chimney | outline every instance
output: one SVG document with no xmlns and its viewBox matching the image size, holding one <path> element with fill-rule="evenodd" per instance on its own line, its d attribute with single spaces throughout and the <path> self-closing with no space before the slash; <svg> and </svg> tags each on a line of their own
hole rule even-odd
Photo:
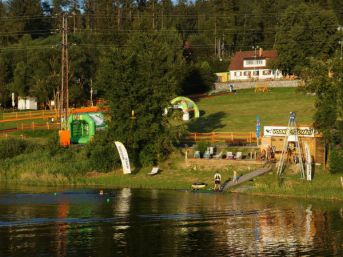
<svg viewBox="0 0 343 257">
<path fill-rule="evenodd" d="M 264 48 L 259 48 L 259 56 L 262 57 L 263 49 Z"/>
</svg>

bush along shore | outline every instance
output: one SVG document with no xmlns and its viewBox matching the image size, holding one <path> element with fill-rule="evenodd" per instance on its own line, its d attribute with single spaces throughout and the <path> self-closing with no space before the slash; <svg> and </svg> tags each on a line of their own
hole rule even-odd
<svg viewBox="0 0 343 257">
<path fill-rule="evenodd" d="M 196 182 L 203 182 L 207 184 L 207 190 L 213 189 L 213 174 L 220 171 L 223 181 L 232 177 L 235 170 L 240 176 L 260 166 L 258 165 L 229 165 L 219 168 L 202 168 L 186 165 L 183 155 L 176 151 L 170 155 L 168 159 L 160 163 L 161 172 L 154 176 L 147 175 L 151 170 L 152 166 L 137 169 L 130 175 L 123 174 L 114 149 L 104 148 L 97 145 L 92 145 L 81 147 L 75 146 L 65 150 L 55 146 L 56 140 L 53 136 L 44 144 L 36 144 L 26 140 L 9 139 L 0 141 L 0 181 L 12 184 L 16 183 L 34 185 L 69 185 L 113 187 L 151 188 L 162 189 L 191 189 L 191 185 Z M 341 182 L 341 174 L 331 174 L 320 167 L 316 169 L 313 181 L 308 181 L 301 179 L 299 174 L 287 171 L 284 178 L 278 178 L 275 170 L 236 187 L 231 190 L 236 192 L 284 197 L 313 198 L 320 199 L 343 200 L 343 186 Z"/>
</svg>

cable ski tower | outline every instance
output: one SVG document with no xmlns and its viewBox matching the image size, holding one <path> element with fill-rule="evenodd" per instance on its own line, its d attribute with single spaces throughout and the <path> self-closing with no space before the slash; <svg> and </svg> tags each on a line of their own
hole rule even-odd
<svg viewBox="0 0 343 257">
<path fill-rule="evenodd" d="M 281 155 L 278 167 L 277 173 L 280 177 L 281 176 L 284 170 L 285 166 L 285 162 L 287 162 L 288 158 L 289 153 L 290 155 L 289 142 L 290 141 L 295 143 L 295 161 L 298 166 L 301 173 L 301 177 L 305 179 L 305 174 L 302 157 L 301 147 L 298 135 L 298 130 L 296 124 L 296 117 L 294 112 L 291 112 L 285 136 Z M 290 136 L 291 138 L 293 140 L 290 140 Z"/>
</svg>

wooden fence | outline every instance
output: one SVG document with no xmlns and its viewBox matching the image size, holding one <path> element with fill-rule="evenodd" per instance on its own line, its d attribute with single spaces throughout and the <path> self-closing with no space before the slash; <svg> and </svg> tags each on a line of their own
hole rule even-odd
<svg viewBox="0 0 343 257">
<path fill-rule="evenodd" d="M 207 142 L 215 143 L 217 142 L 221 142 L 233 144 L 248 144 L 255 143 L 257 142 L 256 135 L 254 132 L 212 132 L 210 133 L 189 133 L 183 137 L 182 142 L 186 143 Z"/>
<path fill-rule="evenodd" d="M 0 138 L 23 138 L 21 139 L 26 138 L 26 136 L 22 134 L 12 134 L 13 132 L 29 130 L 33 131 L 36 130 L 49 130 L 58 129 L 59 127 L 59 123 L 37 123 L 34 122 L 30 123 L 25 123 L 17 124 L 17 128 L 7 129 L 0 131 Z"/>
<path fill-rule="evenodd" d="M 42 123 L 38 123 L 32 122 L 30 123 L 25 123 L 17 124 L 17 131 L 30 130 L 46 130 L 55 129 L 59 128 L 59 123 L 48 123 L 50 122 Z"/>
<path fill-rule="evenodd" d="M 15 121 L 24 120 L 43 119 L 53 118 L 57 118 L 57 113 L 56 111 L 46 110 L 43 110 L 39 111 L 27 111 L 19 112 L 1 113 L 0 116 L 0 123 Z"/>
</svg>

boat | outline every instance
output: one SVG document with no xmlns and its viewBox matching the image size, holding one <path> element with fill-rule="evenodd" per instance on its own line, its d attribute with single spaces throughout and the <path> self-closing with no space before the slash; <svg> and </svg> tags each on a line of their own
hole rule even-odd
<svg viewBox="0 0 343 257">
<path fill-rule="evenodd" d="M 193 190 L 197 190 L 206 188 L 207 186 L 207 184 L 203 182 L 195 182 L 197 183 L 193 183 L 191 187 Z"/>
</svg>

